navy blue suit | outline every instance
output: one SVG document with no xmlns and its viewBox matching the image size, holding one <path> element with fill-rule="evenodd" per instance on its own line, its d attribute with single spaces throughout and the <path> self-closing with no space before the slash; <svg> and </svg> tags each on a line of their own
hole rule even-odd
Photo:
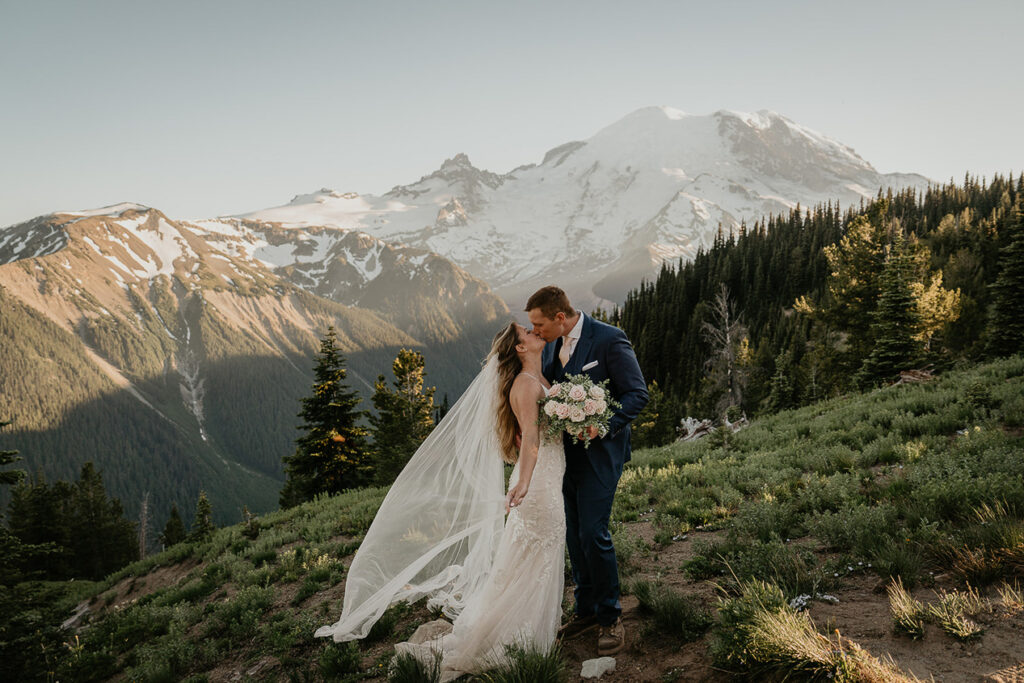
<svg viewBox="0 0 1024 683">
<path fill-rule="evenodd" d="M 563 481 L 568 547 L 575 585 L 576 612 L 582 616 L 597 615 L 599 623 L 606 626 L 614 623 L 621 613 L 619 580 L 615 553 L 608 527 L 614 494 L 625 463 L 630 460 L 630 424 L 648 402 L 647 388 L 630 342 L 620 329 L 584 316 L 582 332 L 567 366 L 563 368 L 559 359 L 562 339 L 546 344 L 542 358 L 544 375 L 550 382 L 559 382 L 568 374 L 586 374 L 595 382 L 609 381 L 607 386 L 613 398 L 621 404 L 610 420 L 608 435 L 592 440 L 589 447 L 573 443 L 571 437 L 565 436 L 566 473 Z"/>
</svg>

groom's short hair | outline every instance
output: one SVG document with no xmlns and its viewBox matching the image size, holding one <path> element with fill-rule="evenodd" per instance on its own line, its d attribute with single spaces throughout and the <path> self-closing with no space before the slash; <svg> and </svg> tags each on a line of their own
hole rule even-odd
<svg viewBox="0 0 1024 683">
<path fill-rule="evenodd" d="M 534 309 L 539 309 L 546 319 L 554 319 L 558 312 L 562 312 L 568 317 L 572 317 L 575 313 L 567 295 L 561 288 L 551 285 L 537 290 L 528 300 L 524 310 L 528 312 Z"/>
</svg>

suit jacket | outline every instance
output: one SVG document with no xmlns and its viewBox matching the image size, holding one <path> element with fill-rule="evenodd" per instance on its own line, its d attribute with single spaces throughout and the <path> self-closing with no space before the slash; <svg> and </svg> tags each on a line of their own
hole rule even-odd
<svg viewBox="0 0 1024 683">
<path fill-rule="evenodd" d="M 624 333 L 616 327 L 603 323 L 581 313 L 584 317 L 581 335 L 567 365 L 563 368 L 558 356 L 563 339 L 548 343 L 543 352 L 542 359 L 544 376 L 551 382 L 559 382 L 568 374 L 586 374 L 596 383 L 609 379 L 608 388 L 613 398 L 621 404 L 610 419 L 608 435 L 592 440 L 589 447 L 574 443 L 567 434 L 564 438 L 567 470 L 585 468 L 588 464 L 600 481 L 613 492 L 625 462 L 631 459 L 630 436 L 630 424 L 648 402 L 648 391 L 631 344 Z M 584 371 L 584 366 L 593 366 Z"/>
</svg>

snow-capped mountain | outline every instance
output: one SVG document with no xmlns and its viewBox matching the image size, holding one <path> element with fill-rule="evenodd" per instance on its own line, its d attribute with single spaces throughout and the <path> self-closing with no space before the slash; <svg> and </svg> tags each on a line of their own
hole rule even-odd
<svg viewBox="0 0 1024 683">
<path fill-rule="evenodd" d="M 648 107 L 632 113 L 583 141 L 570 142 L 550 150 L 539 164 L 524 165 L 502 176 L 475 168 L 463 153 L 445 161 L 438 171 L 379 196 L 323 190 L 295 197 L 289 204 L 245 214 L 245 218 L 272 221 L 283 226 L 335 226 L 422 248 L 445 256 L 491 284 L 508 302 L 517 303 L 538 285 L 561 282 L 580 303 L 618 301 L 665 260 L 689 258 L 712 241 L 720 226 L 726 231 L 770 214 L 831 201 L 849 205 L 874 196 L 880 188 L 927 187 L 928 179 L 913 174 L 881 174 L 850 148 L 773 112 L 743 113 L 722 110 L 702 117 L 666 107 Z"/>
<path fill-rule="evenodd" d="M 273 270 L 275 274 L 312 293 L 340 303 L 377 311 L 403 330 L 427 343 L 454 341 L 466 331 L 485 325 L 508 312 L 503 302 L 485 283 L 436 253 L 402 244 L 388 243 L 361 232 L 332 227 L 285 228 L 262 221 L 225 218 L 187 223 L 216 248 L 235 257 L 258 262 Z"/>
<path fill-rule="evenodd" d="M 139 486 L 154 491 L 155 504 L 189 506 L 202 486 L 220 501 L 222 519 L 233 518 L 243 503 L 260 510 L 274 509 L 282 476 L 281 457 L 292 451 L 299 398 L 309 391 L 314 353 L 327 326 L 333 326 L 346 360 L 348 384 L 368 397 L 379 374 L 388 375 L 398 348 L 418 349 L 425 354 L 429 384 L 455 397 L 478 371 L 494 331 L 509 311 L 485 284 L 440 256 L 420 249 L 386 244 L 364 234 L 334 228 L 286 229 L 254 221 L 177 221 L 152 208 L 128 203 L 91 211 L 57 212 L 0 231 L 0 392 L 17 426 L 0 436 L 32 456 L 31 468 L 57 478 L 71 478 L 86 459 L 108 473 L 117 470 L 111 489 L 133 506 Z"/>
</svg>

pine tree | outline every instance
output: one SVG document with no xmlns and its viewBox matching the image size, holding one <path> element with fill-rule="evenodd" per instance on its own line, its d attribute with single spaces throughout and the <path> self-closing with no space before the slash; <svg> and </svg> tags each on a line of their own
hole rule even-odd
<svg viewBox="0 0 1024 683">
<path fill-rule="evenodd" d="M 877 308 L 873 313 L 871 336 L 875 341 L 874 346 L 857 374 L 857 382 L 865 388 L 896 379 L 901 370 L 910 369 L 920 360 L 922 348 L 918 338 L 920 323 L 910 281 L 913 264 L 902 237 L 898 236 L 887 255 L 880 279 L 881 291 Z"/>
<path fill-rule="evenodd" d="M 169 518 L 165 525 L 162 533 L 160 537 L 160 542 L 167 548 L 185 540 L 187 535 L 185 527 L 176 504 L 172 504 Z"/>
<path fill-rule="evenodd" d="M 796 394 L 797 388 L 793 378 L 795 367 L 791 353 L 787 352 L 778 355 L 775 360 L 775 373 L 772 377 L 770 385 L 770 392 L 765 402 L 765 409 L 772 413 L 791 408 L 796 405 Z"/>
<path fill-rule="evenodd" d="M 828 299 L 821 309 L 821 318 L 835 328 L 849 333 L 850 355 L 853 359 L 861 359 L 868 353 L 874 341 L 868 334 L 878 302 L 880 287 L 879 275 L 885 261 L 886 231 L 881 225 L 880 211 L 876 211 L 874 223 L 867 215 L 857 216 L 847 228 L 846 233 L 838 243 L 824 247 L 824 253 L 831 271 L 827 283 Z"/>
<path fill-rule="evenodd" d="M 26 475 L 25 471 L 21 470 L 5 470 L 0 472 L 0 485 L 14 485 L 21 481 Z M 8 450 L 6 451 L 0 451 L 0 467 L 4 467 L 22 459 L 18 454 L 18 450 Z M 0 421 L 0 430 L 12 424 L 12 421 Z"/>
<path fill-rule="evenodd" d="M 82 466 L 79 479 L 73 486 L 70 507 L 71 516 L 66 522 L 68 529 L 68 546 L 73 554 L 76 575 L 95 580 L 101 579 L 109 573 L 139 558 L 135 523 L 125 518 L 123 506 L 118 498 L 108 498 L 101 475 L 90 460 Z"/>
<path fill-rule="evenodd" d="M 11 531 L 27 549 L 23 554 L 22 569 L 27 574 L 53 579 L 69 578 L 76 575 L 74 553 L 70 546 L 70 530 L 69 521 L 73 514 L 71 506 L 74 488 L 66 482 L 58 481 L 52 487 L 48 486 L 42 473 L 37 471 L 33 476 L 19 483 L 12 491 L 8 509 L 8 523 Z"/>
<path fill-rule="evenodd" d="M 448 393 L 446 391 L 443 396 L 443 400 L 441 404 L 434 409 L 434 421 L 435 425 L 441 422 L 450 410 L 450 405 Z"/>
<path fill-rule="evenodd" d="M 391 484 L 417 448 L 429 434 L 434 425 L 433 414 L 433 397 L 435 388 L 424 388 L 425 364 L 423 354 L 402 348 L 391 366 L 394 374 L 393 388 L 389 388 L 383 375 L 378 376 L 372 401 L 377 414 L 369 416 L 372 427 L 375 480 L 378 484 Z"/>
<path fill-rule="evenodd" d="M 205 491 L 201 490 L 198 497 L 196 507 L 192 528 L 189 536 L 189 540 L 203 540 L 213 533 L 217 529 L 212 520 L 212 506 Z"/>
<path fill-rule="evenodd" d="M 22 564 L 27 550 L 22 542 L 13 534 L 9 531 L 6 525 L 0 523 L 0 586 L 13 584 L 22 578 Z M 18 484 L 25 476 L 25 472 L 21 470 L 5 470 L 0 472 L 0 485 L 11 485 Z M 5 466 L 21 460 L 16 450 L 0 451 L 0 466 Z M 0 421 L 0 430 L 10 425 L 12 421 Z"/>
<path fill-rule="evenodd" d="M 926 276 L 921 280 L 910 283 L 911 292 L 915 302 L 918 321 L 918 333 L 914 336 L 922 345 L 925 352 L 931 351 L 933 339 L 942 329 L 957 318 L 959 314 L 961 297 L 960 290 L 948 290 L 942 287 L 943 277 L 941 270 Z"/>
<path fill-rule="evenodd" d="M 676 426 L 681 418 L 681 412 L 675 401 L 661 390 L 657 381 L 652 381 L 648 386 L 649 401 L 644 408 L 633 422 L 632 438 L 636 447 L 640 448 L 661 446 L 672 442 L 676 436 Z"/>
<path fill-rule="evenodd" d="M 1000 251 L 999 266 L 999 274 L 991 287 L 992 301 L 987 328 L 988 337 L 987 350 L 992 356 L 1006 356 L 1024 352 L 1024 196 L 1019 196 L 1009 224 L 1010 239 Z"/>
<path fill-rule="evenodd" d="M 296 440 L 297 447 L 294 455 L 284 457 L 287 480 L 280 494 L 281 507 L 290 507 L 311 499 L 318 493 L 336 493 L 368 483 L 366 434 L 367 430 L 358 424 L 365 412 L 357 409 L 360 397 L 344 383 L 346 377 L 345 360 L 337 345 L 336 334 L 332 325 L 322 340 L 314 371 L 315 377 L 311 396 L 302 399 L 302 411 L 297 415 L 305 421 L 299 428 L 306 432 Z"/>
</svg>

